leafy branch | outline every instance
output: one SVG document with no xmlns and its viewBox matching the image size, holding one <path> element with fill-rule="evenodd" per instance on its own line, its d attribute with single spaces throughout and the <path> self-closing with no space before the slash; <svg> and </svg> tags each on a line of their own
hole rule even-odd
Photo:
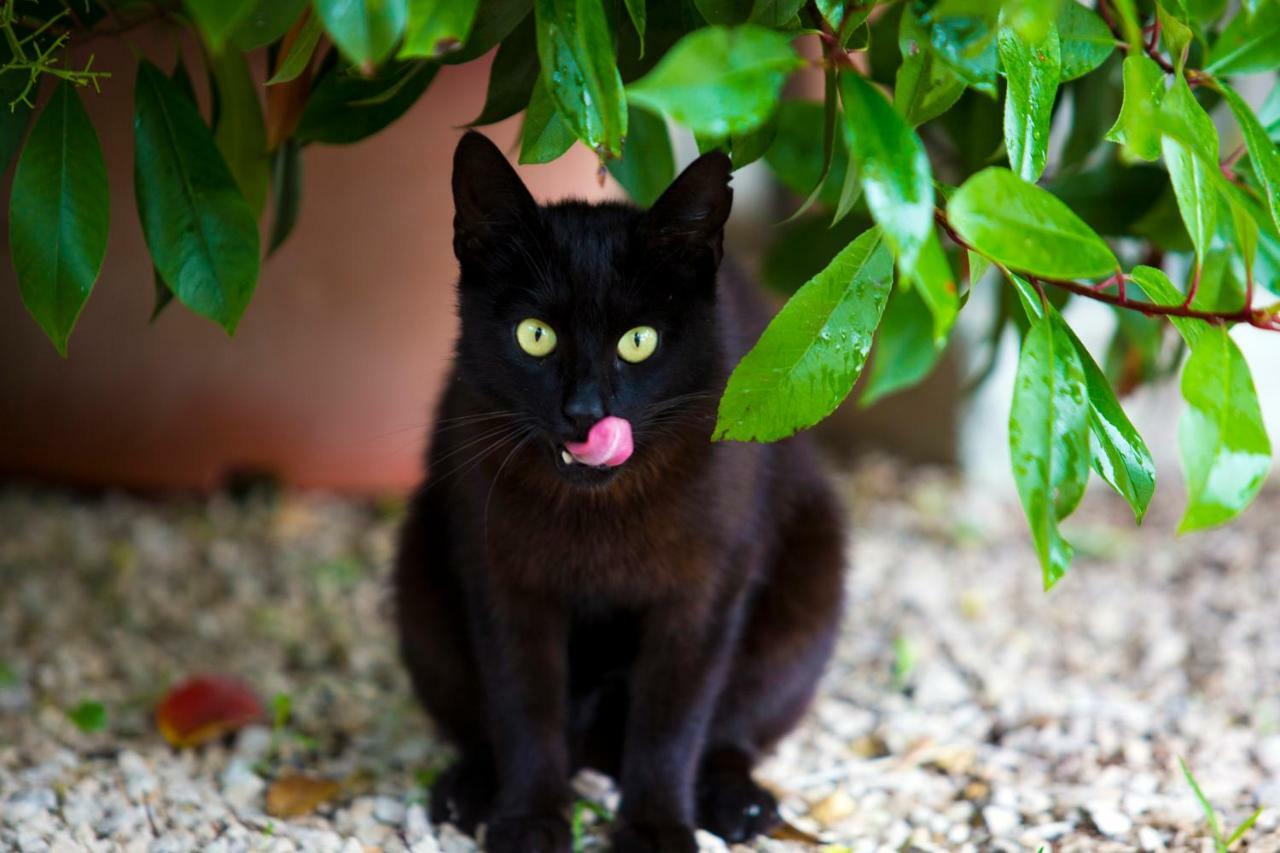
<svg viewBox="0 0 1280 853">
<path fill-rule="evenodd" d="M 20 38 L 14 26 L 21 22 L 15 8 L 17 0 L 8 0 L 0 8 L 0 31 L 11 54 L 9 61 L 0 66 L 0 74 L 13 71 L 27 74 L 26 83 L 8 104 L 11 112 L 21 103 L 34 108 L 32 94 L 45 74 L 81 87 L 92 85 L 96 91 L 100 91 L 100 81 L 111 77 L 110 73 L 91 69 L 95 58 L 91 53 L 82 69 L 65 68 L 59 64 L 60 55 L 70 40 L 70 29 L 55 30 L 57 22 L 70 15 L 70 10 L 65 8 L 37 26 L 32 32 Z M 53 39 L 42 42 L 42 36 L 51 35 Z"/>
<path fill-rule="evenodd" d="M 1112 275 L 1094 284 L 1086 284 L 1078 281 L 1021 273 L 1029 281 L 1038 286 L 1050 286 L 1068 291 L 1079 296 L 1153 317 L 1172 317 L 1194 319 L 1220 324 L 1244 323 L 1263 330 L 1280 332 L 1280 302 L 1266 308 L 1256 309 L 1252 307 L 1252 292 L 1246 292 L 1246 304 L 1237 311 L 1215 311 L 1192 308 L 1196 290 L 1195 283 L 1188 289 L 1186 298 L 1180 304 L 1166 305 L 1128 298 L 1127 285 L 1134 282 L 1133 275 L 1119 270 Z M 935 209 L 935 220 L 951 240 L 961 248 L 979 255 L 1008 273 L 1008 267 L 963 238 L 951 225 L 942 209 Z M 1106 291 L 1113 286 L 1117 291 L 1114 295 Z"/>
</svg>

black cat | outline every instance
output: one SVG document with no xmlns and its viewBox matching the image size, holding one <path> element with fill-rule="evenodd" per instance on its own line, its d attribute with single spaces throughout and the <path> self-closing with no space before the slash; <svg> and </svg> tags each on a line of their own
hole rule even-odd
<svg viewBox="0 0 1280 853">
<path fill-rule="evenodd" d="M 768 446 L 710 442 L 716 404 L 729 372 L 768 321 L 767 303 L 752 286 L 721 267 L 722 230 L 731 206 L 730 163 L 720 152 L 703 155 L 683 172 L 648 212 L 622 203 L 537 205 L 499 150 L 480 134 L 467 133 L 456 149 L 453 177 L 460 339 L 427 459 L 428 477 L 411 502 L 396 569 L 397 616 L 404 658 L 423 704 L 462 755 L 432 790 L 432 816 L 471 830 L 483 822 L 490 852 L 570 851 L 569 778 L 577 767 L 591 766 L 617 778 L 623 796 L 612 835 L 614 851 L 696 851 L 695 825 L 735 842 L 766 831 L 778 821 L 775 799 L 751 779 L 759 754 L 793 727 L 809 702 L 835 639 L 842 604 L 843 518 L 803 436 Z"/>
</svg>

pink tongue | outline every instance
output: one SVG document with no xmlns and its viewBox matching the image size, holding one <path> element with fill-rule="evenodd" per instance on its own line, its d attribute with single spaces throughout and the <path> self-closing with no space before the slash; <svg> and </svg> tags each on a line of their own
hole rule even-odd
<svg viewBox="0 0 1280 853">
<path fill-rule="evenodd" d="M 622 464 L 632 455 L 633 449 L 631 426 L 627 420 L 613 416 L 607 416 L 592 426 L 585 442 L 567 442 L 565 447 L 575 460 L 585 465 L 614 467 Z"/>
</svg>

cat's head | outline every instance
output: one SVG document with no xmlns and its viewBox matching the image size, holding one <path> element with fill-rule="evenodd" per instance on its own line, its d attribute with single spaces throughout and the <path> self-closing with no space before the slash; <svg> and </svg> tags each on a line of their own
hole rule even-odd
<svg viewBox="0 0 1280 853">
<path fill-rule="evenodd" d="M 572 482 L 604 483 L 620 468 L 632 463 L 630 449 L 639 457 L 670 433 L 683 405 L 710 400 L 719 389 L 719 347 L 714 308 L 717 270 L 722 256 L 723 228 L 731 207 L 730 162 L 722 153 L 706 154 L 690 165 L 647 211 L 619 203 L 589 204 L 575 201 L 539 206 L 501 152 L 484 136 L 472 131 L 463 136 L 454 157 L 455 251 L 460 263 L 458 368 L 460 378 L 498 411 L 511 412 L 527 429 L 528 444 L 545 452 L 546 462 Z"/>
</svg>

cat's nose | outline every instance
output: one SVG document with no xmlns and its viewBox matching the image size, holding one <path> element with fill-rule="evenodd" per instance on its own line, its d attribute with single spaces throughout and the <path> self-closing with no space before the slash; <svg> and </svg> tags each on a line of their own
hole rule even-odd
<svg viewBox="0 0 1280 853">
<path fill-rule="evenodd" d="M 606 414 L 603 400 L 597 390 L 593 388 L 585 388 L 579 390 L 570 396 L 563 408 L 563 413 L 573 433 L 573 438 L 580 439 L 585 436 L 592 426 L 603 418 Z"/>
</svg>

